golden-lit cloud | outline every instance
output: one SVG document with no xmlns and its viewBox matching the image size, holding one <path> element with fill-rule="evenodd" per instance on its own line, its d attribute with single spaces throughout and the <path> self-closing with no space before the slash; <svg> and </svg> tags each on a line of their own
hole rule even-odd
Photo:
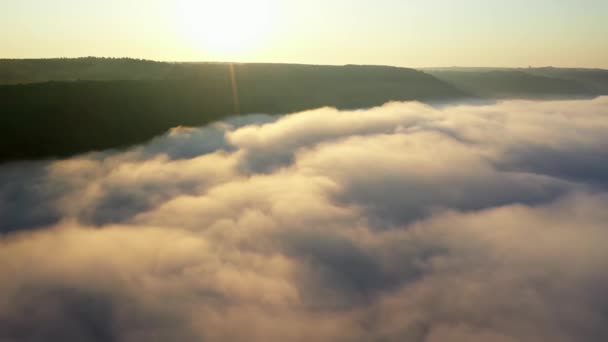
<svg viewBox="0 0 608 342">
<path fill-rule="evenodd" d="M 608 166 L 607 97 L 580 101 L 510 101 L 489 105 L 456 105 L 437 108 L 417 103 L 393 103 L 367 110 L 343 111 L 327 108 L 277 117 L 261 115 L 239 117 L 202 128 L 178 128 L 146 144 L 123 152 L 99 152 L 58 161 L 14 164 L 0 166 L 0 228 L 0 340 L 38 341 L 59 340 L 90 341 L 391 341 L 604 341 L 608 336 L 605 299 L 608 231 Z"/>
</svg>

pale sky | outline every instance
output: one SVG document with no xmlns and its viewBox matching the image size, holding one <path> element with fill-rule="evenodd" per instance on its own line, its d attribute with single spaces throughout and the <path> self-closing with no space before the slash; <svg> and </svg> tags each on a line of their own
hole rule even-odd
<svg viewBox="0 0 608 342">
<path fill-rule="evenodd" d="M 608 68 L 608 0 L 324 0 L 199 0 L 0 0 L 0 58 L 31 58 L 93 56 L 145 58 L 155 60 L 184 61 L 286 62 L 324 64 L 380 64 L 415 67 L 455 66 L 492 66 L 513 67 L 530 66 L 597 67 Z"/>
</svg>

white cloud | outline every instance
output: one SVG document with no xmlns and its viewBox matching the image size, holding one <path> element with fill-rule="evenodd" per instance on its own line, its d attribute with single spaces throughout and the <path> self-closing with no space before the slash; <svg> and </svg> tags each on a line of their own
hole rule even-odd
<svg viewBox="0 0 608 342">
<path fill-rule="evenodd" d="M 180 128 L 130 151 L 91 154 L 54 162 L 5 165 L 0 171 L 0 228 L 6 233 L 0 240 L 0 340 L 237 341 L 380 341 L 389 340 L 436 341 L 604 341 L 608 336 L 605 293 L 608 283 L 607 221 L 608 97 L 589 101 L 513 101 L 483 106 L 454 106 L 435 108 L 416 103 L 394 103 L 367 110 L 342 112 L 327 108 L 275 118 L 262 115 L 239 118 L 204 128 Z"/>
</svg>

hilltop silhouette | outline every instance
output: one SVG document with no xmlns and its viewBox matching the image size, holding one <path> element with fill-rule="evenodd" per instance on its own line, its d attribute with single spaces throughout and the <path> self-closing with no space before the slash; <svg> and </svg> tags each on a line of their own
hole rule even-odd
<svg viewBox="0 0 608 342">
<path fill-rule="evenodd" d="M 143 142 L 178 125 L 202 125 L 233 114 L 250 113 L 281 114 L 324 106 L 332 106 L 343 109 L 372 107 L 391 101 L 417 100 L 430 103 L 503 98 L 558 98 L 591 97 L 608 93 L 608 71 L 583 69 L 466 69 L 436 69 L 423 71 L 405 68 L 357 65 L 334 66 L 283 64 L 169 63 L 143 60 L 86 57 L 75 59 L 46 59 L 0 60 L 0 104 L 3 114 L 0 118 L 0 161 L 60 157 L 96 150 L 123 147 Z"/>
</svg>

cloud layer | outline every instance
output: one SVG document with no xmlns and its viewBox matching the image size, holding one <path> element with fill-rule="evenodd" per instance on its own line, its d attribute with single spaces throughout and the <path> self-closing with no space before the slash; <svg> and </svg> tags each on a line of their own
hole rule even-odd
<svg viewBox="0 0 608 342">
<path fill-rule="evenodd" d="M 57 161 L 3 165 L 0 172 L 0 341 L 490 341 L 604 341 L 608 339 L 608 248 L 608 97 L 593 100 L 532 102 L 510 101 L 484 106 L 457 105 L 437 108 L 417 103 L 392 103 L 373 109 L 346 111 L 325 108 L 279 117 L 251 115 L 200 128 L 178 128 L 142 146 L 121 152 L 107 151 Z"/>
</svg>

